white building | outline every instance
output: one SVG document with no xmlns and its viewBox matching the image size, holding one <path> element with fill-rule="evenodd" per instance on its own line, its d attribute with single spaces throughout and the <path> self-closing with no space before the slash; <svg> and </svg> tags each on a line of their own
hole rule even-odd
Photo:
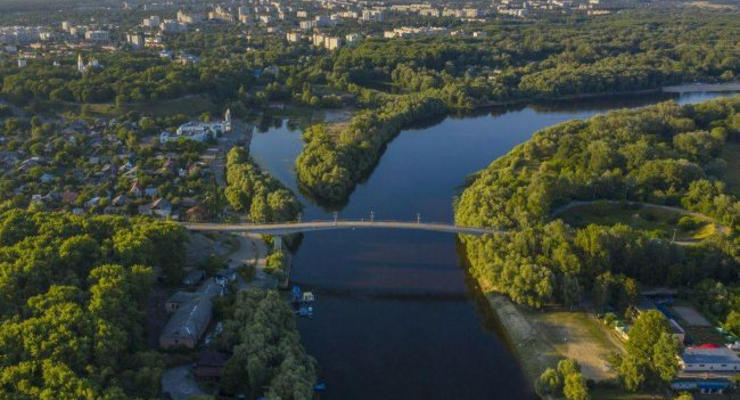
<svg viewBox="0 0 740 400">
<path fill-rule="evenodd" d="M 341 38 L 332 36 L 328 36 L 324 38 L 324 47 L 329 50 L 334 50 L 338 48 L 342 45 L 342 41 Z"/>
<path fill-rule="evenodd" d="M 89 63 L 85 64 L 81 54 L 78 54 L 77 67 L 78 72 L 83 73 L 91 69 L 98 69 L 103 68 L 103 65 L 99 63 L 97 59 L 91 59 Z"/>
<path fill-rule="evenodd" d="M 144 27 L 151 28 L 155 28 L 159 25 L 161 21 L 159 16 L 151 16 L 148 18 L 143 19 L 142 24 L 140 24 Z"/>
<path fill-rule="evenodd" d="M 127 41 L 132 47 L 136 48 L 140 48 L 145 46 L 145 40 L 144 36 L 140 33 L 128 33 L 126 37 Z"/>
<path fill-rule="evenodd" d="M 86 40 L 88 40 L 98 42 L 105 42 L 109 41 L 109 32 L 107 31 L 100 30 L 97 30 L 93 31 L 89 31 L 85 32 L 85 36 Z"/>
<path fill-rule="evenodd" d="M 160 143 L 164 143 L 172 141 L 176 141 L 182 138 L 199 142 L 203 142 L 222 134 L 232 131 L 232 122 L 230 108 L 225 113 L 223 121 L 205 122 L 192 121 L 184 124 L 179 127 L 174 134 L 165 131 L 160 134 Z"/>
<path fill-rule="evenodd" d="M 720 372 L 736 372 L 740 373 L 740 357 L 732 350 L 726 347 L 711 345 L 703 345 L 696 347 L 690 347 L 686 348 L 681 358 L 681 367 L 684 372 L 707 372 L 711 371 Z"/>
</svg>

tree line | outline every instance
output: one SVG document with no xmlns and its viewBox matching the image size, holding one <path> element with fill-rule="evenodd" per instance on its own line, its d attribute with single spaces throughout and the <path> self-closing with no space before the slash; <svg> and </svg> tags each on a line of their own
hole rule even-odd
<svg viewBox="0 0 740 400">
<path fill-rule="evenodd" d="M 30 212 L 10 208 L 0 214 L 0 354 L 0 397 L 19 399 L 158 399 L 164 362 L 156 352 L 148 351 L 146 345 L 146 309 L 150 288 L 157 277 L 176 282 L 182 273 L 184 232 L 178 225 L 149 219 L 129 219 L 109 216 L 85 217 L 62 213 Z"/>
<path fill-rule="evenodd" d="M 245 150 L 239 147 L 234 147 L 228 153 L 226 159 L 226 176 L 227 186 L 224 192 L 227 200 L 236 211 L 246 211 L 251 221 L 259 223 L 285 221 L 296 221 L 303 207 L 294 194 L 269 174 L 262 171 L 254 162 L 250 160 Z"/>
</svg>

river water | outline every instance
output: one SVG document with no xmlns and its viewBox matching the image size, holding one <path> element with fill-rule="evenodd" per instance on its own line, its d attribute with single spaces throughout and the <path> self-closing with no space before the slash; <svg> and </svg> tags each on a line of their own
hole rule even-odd
<svg viewBox="0 0 740 400">
<path fill-rule="evenodd" d="M 384 230 L 317 231 L 306 234 L 293 260 L 292 282 L 317 295 L 314 318 L 299 320 L 300 333 L 306 350 L 318 360 L 322 379 L 329 389 L 320 396 L 326 399 L 427 399 L 531 399 L 535 397 L 501 332 L 500 326 L 463 270 L 454 235 L 444 233 Z M 497 109 L 462 117 L 449 117 L 432 126 L 405 130 L 388 145 L 375 170 L 356 189 L 345 206 L 338 210 L 340 218 L 369 218 L 371 210 L 376 219 L 416 220 L 418 213 L 424 222 L 451 222 L 453 218 L 452 201 L 467 177 L 526 140 L 537 130 L 566 120 L 587 118 L 595 114 L 618 108 L 643 106 L 671 98 L 682 104 L 699 102 L 723 95 L 711 93 L 685 93 L 614 98 Z M 302 147 L 300 132 L 283 123 L 253 136 L 249 150 L 257 163 L 297 193 L 293 163 Z M 302 195 L 304 220 L 331 219 L 333 214 Z"/>
</svg>

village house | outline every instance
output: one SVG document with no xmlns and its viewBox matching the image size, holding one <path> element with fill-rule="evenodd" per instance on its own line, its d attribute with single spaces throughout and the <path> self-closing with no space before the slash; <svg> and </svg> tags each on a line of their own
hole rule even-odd
<svg viewBox="0 0 740 400">
<path fill-rule="evenodd" d="M 166 198 L 160 198 L 147 205 L 143 205 L 139 207 L 139 214 L 146 215 L 155 215 L 164 218 L 171 216 L 172 212 L 172 207 L 170 203 Z"/>
<path fill-rule="evenodd" d="M 225 287 L 214 279 L 209 279 L 195 292 L 178 292 L 167 300 L 165 307 L 166 311 L 174 313 L 161 333 L 159 340 L 160 347 L 165 348 L 184 346 L 191 349 L 195 347 L 205 332 L 210 322 L 212 315 L 212 305 L 211 298 L 224 295 Z M 200 273 L 198 283 L 204 275 L 203 271 L 190 271 Z"/>
<path fill-rule="evenodd" d="M 212 313 L 212 303 L 209 297 L 205 296 L 199 296 L 184 304 L 179 306 L 161 333 L 159 340 L 160 347 L 165 348 L 170 348 L 182 346 L 192 349 L 195 348 L 198 342 L 205 332 L 210 322 Z"/>
</svg>

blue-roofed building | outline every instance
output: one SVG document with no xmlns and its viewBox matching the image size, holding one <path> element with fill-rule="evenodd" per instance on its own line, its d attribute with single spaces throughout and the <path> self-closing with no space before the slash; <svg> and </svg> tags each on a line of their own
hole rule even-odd
<svg viewBox="0 0 740 400">
<path fill-rule="evenodd" d="M 672 382 L 670 387 L 674 390 L 697 390 L 703 393 L 720 393 L 732 387 L 732 382 L 725 380 L 713 380 L 691 379 L 680 379 Z"/>
</svg>

